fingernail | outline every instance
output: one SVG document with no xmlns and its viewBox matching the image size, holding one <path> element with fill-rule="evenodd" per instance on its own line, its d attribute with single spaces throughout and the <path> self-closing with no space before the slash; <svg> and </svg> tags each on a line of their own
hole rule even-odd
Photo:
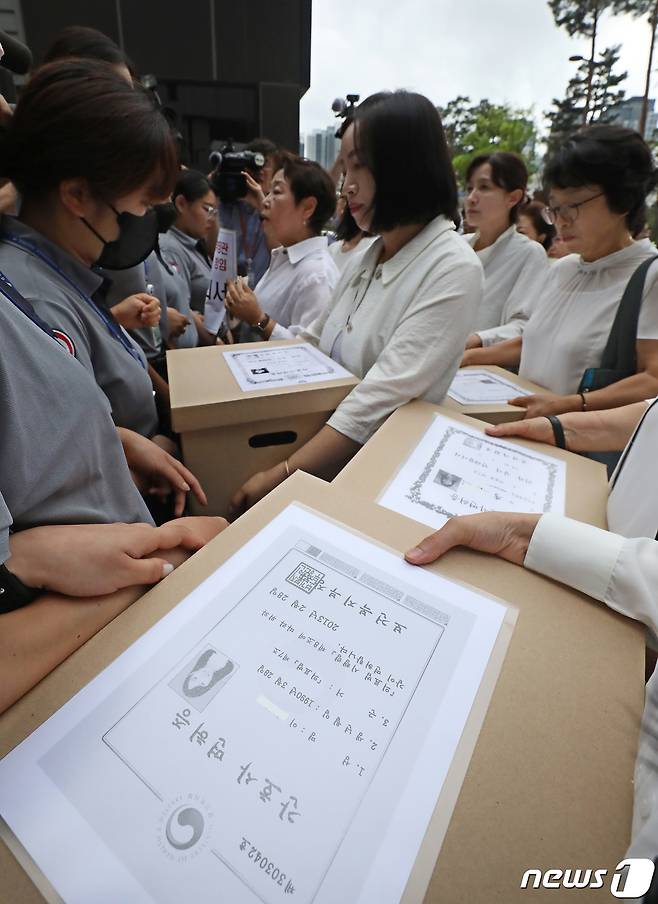
<svg viewBox="0 0 658 904">
<path fill-rule="evenodd" d="M 185 481 L 183 484 L 183 486 L 186 491 L 190 491 L 191 488 L 190 487 Z"/>
<path fill-rule="evenodd" d="M 415 547 L 408 551 L 404 556 L 408 559 L 420 559 L 423 555 L 423 551 L 420 547 Z"/>
<path fill-rule="evenodd" d="M 169 575 L 174 569 L 174 568 L 173 564 L 169 563 L 165 563 L 163 566 L 162 571 L 162 576 L 163 578 Z"/>
</svg>

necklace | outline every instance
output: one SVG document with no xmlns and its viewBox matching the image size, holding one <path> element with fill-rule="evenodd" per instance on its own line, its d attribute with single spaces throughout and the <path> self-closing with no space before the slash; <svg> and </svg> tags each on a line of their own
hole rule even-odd
<svg viewBox="0 0 658 904">
<path fill-rule="evenodd" d="M 353 302 L 353 309 L 348 315 L 345 326 L 347 332 L 351 333 L 353 329 L 352 318 L 359 309 L 365 299 L 366 296 L 374 278 L 380 278 L 382 265 L 377 263 L 372 272 L 371 272 L 361 298 L 357 300 L 359 292 L 359 287 L 357 286 Z"/>
</svg>

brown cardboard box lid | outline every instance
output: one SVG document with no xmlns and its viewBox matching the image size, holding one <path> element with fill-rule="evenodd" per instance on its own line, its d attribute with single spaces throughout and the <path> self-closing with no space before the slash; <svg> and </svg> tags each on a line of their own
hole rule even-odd
<svg viewBox="0 0 658 904">
<path fill-rule="evenodd" d="M 459 412 L 493 423 L 497 423 L 518 420 L 525 416 L 525 409 L 513 406 L 506 403 L 487 403 L 463 404 L 447 395 L 441 404 L 452 411 Z M 522 389 L 526 389 L 534 394 L 546 393 L 546 389 L 523 378 L 501 367 L 490 365 L 474 365 L 460 369 L 466 371 L 470 370 L 487 371 L 517 385 Z"/>
<path fill-rule="evenodd" d="M 444 404 L 438 406 L 417 399 L 394 412 L 379 430 L 336 477 L 333 484 L 341 489 L 357 493 L 367 500 L 377 501 L 381 496 L 423 436 L 437 414 L 465 424 L 471 429 L 484 433 L 486 423 L 459 413 Z M 605 466 L 583 456 L 540 443 L 507 436 L 504 441 L 530 449 L 566 462 L 566 515 L 599 527 L 607 528 L 606 510 L 608 495 L 608 480 Z"/>
<path fill-rule="evenodd" d="M 446 811 L 438 806 L 402 900 L 457 904 L 509 903 L 545 895 L 519 890 L 520 880 L 526 868 L 589 865 L 614 869 L 629 840 L 633 789 L 632 780 L 644 691 L 644 636 L 638 625 L 576 592 L 498 559 L 458 548 L 429 568 L 447 577 L 470 584 L 507 601 L 519 610 L 519 618 L 480 733 L 467 740 L 476 744 L 435 866 Z M 0 754 L 4 755 L 37 727 L 290 503 L 297 501 L 395 551 L 412 547 L 428 532 L 426 527 L 306 475 L 296 474 L 95 636 L 0 718 Z M 1 904 L 29 904 L 43 899 L 6 847 L 0 846 Z M 549 889 L 545 900 L 556 900 Z M 582 890 L 579 900 L 590 896 Z"/>
<path fill-rule="evenodd" d="M 226 352 L 240 350 L 249 351 L 301 344 L 302 340 L 295 339 L 203 348 L 174 350 L 167 353 L 168 373 L 173 427 L 178 432 L 256 421 L 300 414 L 333 411 L 359 381 L 355 376 L 288 387 L 278 387 L 245 392 L 241 390 L 224 357 Z"/>
</svg>

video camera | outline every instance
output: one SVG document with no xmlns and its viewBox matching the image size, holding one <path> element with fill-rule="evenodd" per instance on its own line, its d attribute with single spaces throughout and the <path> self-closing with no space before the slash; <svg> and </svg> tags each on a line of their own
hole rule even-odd
<svg viewBox="0 0 658 904">
<path fill-rule="evenodd" d="M 244 170 L 257 179 L 262 168 L 265 164 L 265 158 L 262 153 L 249 151 L 235 151 L 230 141 L 221 152 L 217 150 L 211 152 L 209 159 L 212 170 L 209 177 L 209 181 L 212 188 L 221 200 L 226 203 L 234 203 L 246 196 L 248 189 Z"/>
</svg>

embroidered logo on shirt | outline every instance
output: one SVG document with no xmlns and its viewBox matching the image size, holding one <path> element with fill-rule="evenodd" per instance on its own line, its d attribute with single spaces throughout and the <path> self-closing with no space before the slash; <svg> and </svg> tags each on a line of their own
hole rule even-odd
<svg viewBox="0 0 658 904">
<path fill-rule="evenodd" d="M 75 344 L 71 337 L 64 332 L 58 329 L 53 329 L 52 332 L 57 341 L 74 357 L 76 357 L 76 349 Z"/>
</svg>

